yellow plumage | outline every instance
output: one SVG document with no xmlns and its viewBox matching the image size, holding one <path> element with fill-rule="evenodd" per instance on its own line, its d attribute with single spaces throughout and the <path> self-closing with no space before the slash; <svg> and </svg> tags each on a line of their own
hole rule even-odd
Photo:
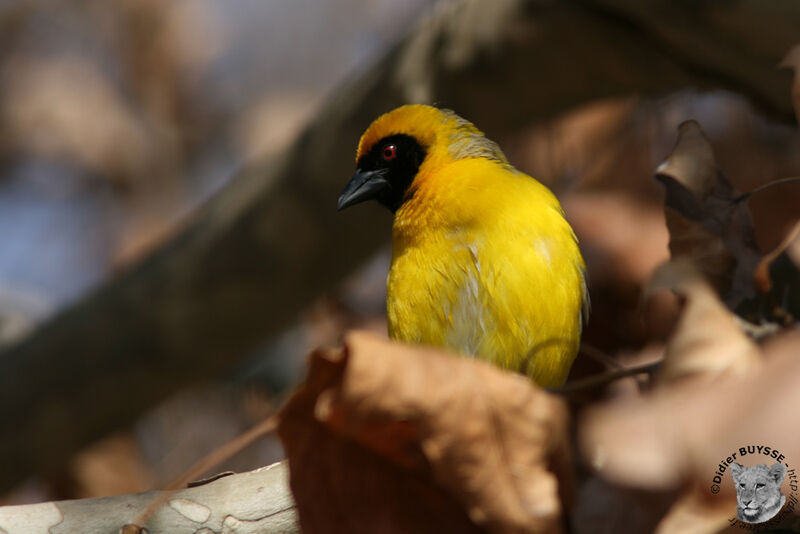
<svg viewBox="0 0 800 534">
<path fill-rule="evenodd" d="M 394 211 L 392 262 L 387 283 L 387 312 L 390 337 L 403 341 L 440 346 L 485 359 L 503 367 L 526 373 L 542 386 L 559 386 L 564 382 L 579 345 L 586 294 L 583 262 L 575 237 L 554 194 L 536 180 L 512 168 L 498 147 L 468 122 L 453 113 L 428 106 L 403 106 L 378 118 L 363 135 L 356 155 L 359 169 L 340 200 L 340 208 L 373 196 Z M 369 186 L 380 192 L 366 194 L 363 175 L 369 174 Z M 407 154 L 417 150 L 414 158 Z"/>
</svg>

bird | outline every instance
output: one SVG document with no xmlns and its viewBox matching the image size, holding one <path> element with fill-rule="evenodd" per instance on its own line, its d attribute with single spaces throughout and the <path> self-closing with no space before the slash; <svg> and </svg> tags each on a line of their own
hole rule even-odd
<svg viewBox="0 0 800 534">
<path fill-rule="evenodd" d="M 539 386 L 556 389 L 564 383 L 579 349 L 582 328 L 589 309 L 585 264 L 574 233 L 556 196 L 544 185 L 511 165 L 497 144 L 475 126 L 452 111 L 427 105 L 403 105 L 378 117 L 361 136 L 356 152 L 356 169 L 338 199 L 338 210 L 372 199 L 392 211 L 392 257 L 387 280 L 386 308 L 389 338 L 403 342 L 441 347 L 529 376 Z"/>
</svg>

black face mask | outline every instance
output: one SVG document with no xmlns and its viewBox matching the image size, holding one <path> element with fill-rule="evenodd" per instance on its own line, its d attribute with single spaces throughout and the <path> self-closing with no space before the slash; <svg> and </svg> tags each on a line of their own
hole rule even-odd
<svg viewBox="0 0 800 534">
<path fill-rule="evenodd" d="M 370 151 L 358 160 L 357 169 L 339 197 L 338 206 L 339 210 L 367 200 L 374 199 L 394 213 L 406 199 L 408 189 L 417 173 L 426 153 L 420 144 L 413 137 L 403 134 L 398 134 L 386 137 L 374 144 Z"/>
</svg>

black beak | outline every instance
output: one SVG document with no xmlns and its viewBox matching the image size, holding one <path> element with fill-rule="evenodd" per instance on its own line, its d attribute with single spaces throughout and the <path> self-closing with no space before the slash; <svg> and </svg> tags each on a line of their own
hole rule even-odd
<svg viewBox="0 0 800 534">
<path fill-rule="evenodd" d="M 338 200 L 338 210 L 372 199 L 376 198 L 379 192 L 389 186 L 389 182 L 384 177 L 382 171 L 362 171 L 359 169 L 354 173 L 342 192 Z"/>
</svg>

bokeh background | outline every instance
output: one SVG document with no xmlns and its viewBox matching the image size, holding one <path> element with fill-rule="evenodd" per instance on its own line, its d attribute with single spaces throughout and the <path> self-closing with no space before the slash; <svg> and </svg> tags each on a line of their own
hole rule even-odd
<svg viewBox="0 0 800 534">
<path fill-rule="evenodd" d="M 697 18 L 711 23 L 706 38 L 719 31 L 742 39 L 721 44 L 750 54 L 737 66 L 702 39 L 690 43 L 698 57 L 687 57 L 675 34 L 705 34 L 678 13 L 651 20 L 665 2 L 653 2 L 652 14 L 625 10 L 623 2 L 498 2 L 482 9 L 467 1 L 404 0 L 280 1 L 137 0 L 60 2 L 8 0 L 0 6 L 0 343 L 15 355 L 24 354 L 41 326 L 82 306 L 87 310 L 126 277 L 147 275 L 148 260 L 179 251 L 184 232 L 202 235 L 205 216 L 219 222 L 224 207 L 236 218 L 238 200 L 270 190 L 258 180 L 279 179 L 301 188 L 283 206 L 298 217 L 273 239 L 289 241 L 284 266 L 314 280 L 314 295 L 266 295 L 257 307 L 226 301 L 218 313 L 236 323 L 264 326 L 242 343 L 214 340 L 219 365 L 203 365 L 135 408 L 85 434 L 97 437 L 56 456 L 64 461 L 39 463 L 26 457 L 25 476 L 9 476 L 0 504 L 129 493 L 162 486 L 199 458 L 274 411 L 289 388 L 301 378 L 306 354 L 314 347 L 336 343 L 348 327 L 385 331 L 383 303 L 391 218 L 368 205 L 334 217 L 335 192 L 350 176 L 340 162 L 351 162 L 359 134 L 372 119 L 361 117 L 348 128 L 324 130 L 366 99 L 366 109 L 387 110 L 404 101 L 424 101 L 456 109 L 498 141 L 516 167 L 540 179 L 558 194 L 580 239 L 589 268 L 593 312 L 573 380 L 615 366 L 657 359 L 676 316 L 676 305 L 669 297 L 643 303 L 640 291 L 656 265 L 668 258 L 662 190 L 652 173 L 674 145 L 678 123 L 698 119 L 713 143 L 718 163 L 739 190 L 747 191 L 771 180 L 800 175 L 800 139 L 791 109 L 791 71 L 776 66 L 799 34 L 790 3 L 776 2 L 760 20 L 756 3 L 709 2 Z M 774 248 L 798 216 L 800 186 L 788 186 L 759 193 L 750 203 L 761 250 Z M 268 437 L 218 468 L 244 471 L 282 459 L 280 444 Z M 139 382 L 95 403 L 113 406 L 131 396 L 149 396 L 146 373 Z M 281 172 L 297 161 L 312 161 L 313 179 Z M 302 249 L 333 242 L 323 261 L 310 262 Z M 522 52 L 538 39 L 559 44 L 526 57 Z M 333 147 L 349 147 L 328 164 L 313 159 Z M 111 338 L 118 323 L 80 331 Z M 63 347 L 63 358 L 84 350 L 79 341 Z M 322 211 L 333 224 L 322 232 L 314 216 Z M 632 49 L 630 56 L 614 58 L 614 45 Z M 183 333 L 202 345 L 204 330 Z M 33 410 L 19 419 L 25 423 L 44 415 Z M 79 428 L 85 422 L 68 412 L 69 424 Z M 75 371 L 71 388 L 80 389 L 82 373 Z M 250 271 L 263 268 L 242 252 Z M 754 64 L 768 74 L 745 71 Z M 42 441 L 58 449 L 58 439 Z"/>
<path fill-rule="evenodd" d="M 208 1 L 33 2 L 7 1 L 0 6 L 0 166 L 0 343 L 7 347 L 32 332 L 39 325 L 153 252 L 244 167 L 284 150 L 332 91 L 398 41 L 432 2 L 426 1 L 351 0 L 332 2 L 238 0 L 224 3 Z M 338 325 L 317 331 L 294 329 L 259 353 L 252 364 L 178 394 L 130 428 L 98 444 L 62 472 L 29 479 L 20 489 L 2 497 L 3 504 L 138 491 L 162 485 L 201 456 L 240 432 L 273 408 L 273 401 L 248 384 L 260 379 L 236 380 L 233 375 L 260 374 L 272 393 L 282 391 L 299 377 L 308 347 L 338 335 Z M 269 439 L 230 465 L 239 471 L 281 459 L 280 447 Z M 376 301 L 381 294 L 359 297 Z"/>
</svg>

